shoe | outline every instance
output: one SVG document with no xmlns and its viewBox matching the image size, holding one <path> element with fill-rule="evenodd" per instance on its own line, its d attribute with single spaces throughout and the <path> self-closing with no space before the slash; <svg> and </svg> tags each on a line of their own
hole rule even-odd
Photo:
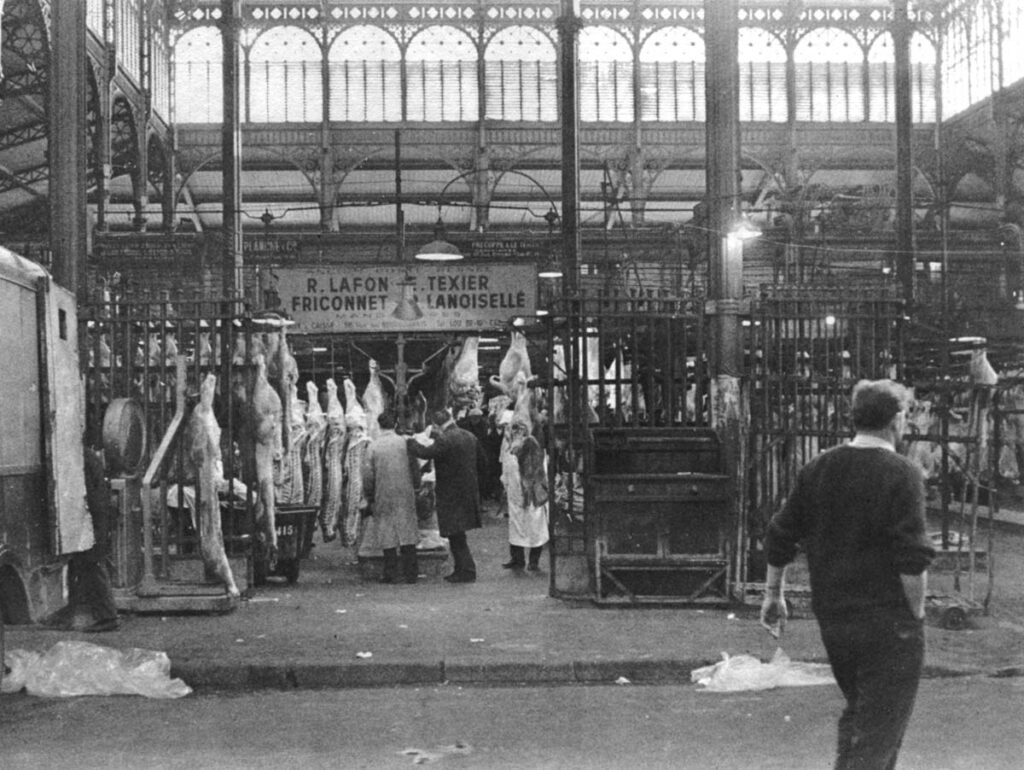
<svg viewBox="0 0 1024 770">
<path fill-rule="evenodd" d="M 407 584 L 416 584 L 418 581 L 418 576 L 405 577 L 404 582 Z"/>
<path fill-rule="evenodd" d="M 462 573 L 452 573 L 444 578 L 445 581 L 451 583 L 471 583 L 476 581 L 476 576 Z"/>
<path fill-rule="evenodd" d="M 502 564 L 501 566 L 506 569 L 523 569 L 525 565 L 521 562 L 515 561 L 514 560 Z"/>
<path fill-rule="evenodd" d="M 83 632 L 90 633 L 95 633 L 116 631 L 119 627 L 119 621 L 115 618 L 108 618 L 110 619 L 101 620 L 94 623 L 81 629 Z"/>
<path fill-rule="evenodd" d="M 539 572 L 540 568 L 539 564 L 531 564 L 526 568 L 531 572 Z"/>
<path fill-rule="evenodd" d="M 384 584 L 395 584 L 399 582 L 395 576 L 389 576 L 385 575 L 379 579 L 379 583 Z"/>
</svg>

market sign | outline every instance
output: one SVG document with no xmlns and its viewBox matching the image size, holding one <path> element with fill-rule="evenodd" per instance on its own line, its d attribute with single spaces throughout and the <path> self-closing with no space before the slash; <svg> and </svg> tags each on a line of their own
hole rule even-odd
<svg viewBox="0 0 1024 770">
<path fill-rule="evenodd" d="M 263 274 L 264 291 L 277 294 L 273 303 L 295 321 L 294 331 L 299 333 L 464 330 L 496 329 L 506 325 L 516 316 L 535 316 L 537 287 L 536 266 L 532 264 L 438 264 L 411 263 L 375 265 L 338 264 L 332 266 L 272 268 Z"/>
</svg>

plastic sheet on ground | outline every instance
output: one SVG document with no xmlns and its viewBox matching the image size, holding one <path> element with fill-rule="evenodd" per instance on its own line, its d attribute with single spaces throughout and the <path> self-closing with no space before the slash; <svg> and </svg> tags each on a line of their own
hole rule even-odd
<svg viewBox="0 0 1024 770">
<path fill-rule="evenodd" d="M 87 695 L 131 694 L 163 699 L 184 697 L 193 691 L 182 680 L 170 678 L 170 661 L 166 653 L 135 648 L 123 651 L 79 641 L 60 641 L 44 653 L 15 649 L 6 651 L 5 661 L 11 672 L 3 678 L 2 692 L 17 692 L 23 689 L 30 695 L 49 697 L 69 697 Z"/>
<path fill-rule="evenodd" d="M 723 652 L 723 660 L 711 665 L 696 669 L 691 672 L 691 681 L 697 683 L 704 691 L 726 692 L 773 689 L 779 687 L 805 686 L 831 684 L 835 682 L 830 666 L 826 664 L 792 662 L 781 648 L 777 648 L 771 660 L 766 663 L 753 656 L 745 654 L 731 656 Z"/>
</svg>

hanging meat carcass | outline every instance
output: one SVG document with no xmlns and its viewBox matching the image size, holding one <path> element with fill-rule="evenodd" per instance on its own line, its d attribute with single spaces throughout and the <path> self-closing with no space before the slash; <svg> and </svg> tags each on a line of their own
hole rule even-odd
<svg viewBox="0 0 1024 770">
<path fill-rule="evenodd" d="M 553 385 L 552 393 L 551 418 L 554 424 L 563 424 L 566 420 L 565 385 L 568 375 L 564 345 L 560 340 L 555 342 L 551 361 Z"/>
<path fill-rule="evenodd" d="M 267 334 L 265 342 L 268 362 L 268 379 L 281 398 L 285 420 L 283 427 L 283 443 L 285 450 L 288 450 L 292 439 L 290 421 L 292 387 L 297 384 L 299 376 L 297 363 L 289 348 L 286 333 L 286 326 L 292 322 L 281 319 L 274 322 L 275 329 Z"/>
<path fill-rule="evenodd" d="M 221 451 L 220 446 L 221 430 L 213 412 L 213 402 L 217 379 L 215 375 L 208 373 L 201 385 L 199 402 L 192 411 L 189 427 L 189 446 L 188 457 L 194 467 L 198 491 L 200 549 L 206 575 L 223 583 L 229 595 L 236 598 L 240 594 L 225 552 L 221 522 L 221 511 L 217 488 L 222 475 Z"/>
<path fill-rule="evenodd" d="M 377 419 L 386 409 L 386 402 L 380 375 L 380 368 L 377 360 L 369 359 L 369 379 L 362 396 L 362 403 L 365 409 L 365 416 L 368 435 L 372 440 L 380 434 Z"/>
<path fill-rule="evenodd" d="M 267 379 L 265 358 L 260 354 L 256 359 L 257 369 L 253 392 L 252 412 L 255 446 L 255 468 L 257 484 L 257 524 L 262 527 L 272 559 L 277 553 L 274 470 L 274 463 L 281 460 L 283 454 L 281 433 L 282 419 L 282 408 L 280 399 Z"/>
<path fill-rule="evenodd" d="M 634 416 L 634 395 L 635 397 L 635 413 L 642 418 L 646 415 L 646 400 L 639 382 L 633 383 L 633 370 L 632 363 L 627 360 L 620 348 L 615 359 L 605 372 L 605 380 L 608 384 L 606 392 L 606 406 L 614 413 L 618 414 L 623 422 L 630 422 Z"/>
<path fill-rule="evenodd" d="M 492 385 L 497 388 L 515 402 L 518 395 L 517 390 L 520 382 L 524 379 L 527 384 L 533 379 L 526 338 L 522 332 L 513 330 L 511 334 L 510 345 L 499 367 L 499 375 L 492 375 L 490 379 Z M 524 378 L 516 377 L 523 372 Z"/>
<path fill-rule="evenodd" d="M 338 397 L 337 382 L 329 378 L 325 384 L 328 395 L 327 407 L 327 438 L 324 453 L 324 465 L 326 481 L 324 498 L 319 515 L 321 530 L 324 542 L 332 542 L 337 535 L 337 524 L 342 512 L 344 489 L 344 462 L 345 444 L 347 433 L 345 425 L 345 413 Z"/>
<path fill-rule="evenodd" d="M 517 457 L 523 504 L 530 508 L 543 506 L 548 500 L 546 460 L 544 451 L 534 434 L 537 423 L 537 418 L 532 390 L 525 388 L 520 394 L 515 404 L 511 423 L 512 437 L 508 449 Z"/>
<path fill-rule="evenodd" d="M 345 398 L 347 438 L 345 446 L 342 514 L 343 520 L 340 527 L 343 539 L 342 544 L 348 546 L 355 546 L 358 542 L 362 512 L 365 503 L 363 495 L 362 476 L 362 462 L 366 447 L 370 441 L 367 431 L 367 417 L 364 409 L 357 398 L 355 385 L 349 377 L 343 381 Z"/>
<path fill-rule="evenodd" d="M 429 425 L 431 412 L 448 407 L 450 380 L 455 361 L 454 351 L 446 344 L 424 360 L 419 371 L 409 379 L 408 388 L 409 403 L 414 430 L 422 430 Z"/>
<path fill-rule="evenodd" d="M 311 380 L 306 382 L 307 392 L 307 401 L 303 463 L 305 474 L 305 496 L 304 501 L 307 506 L 320 507 L 323 497 L 323 457 L 326 440 L 327 420 L 319 401 L 318 389 L 315 383 Z"/>
<path fill-rule="evenodd" d="M 288 505 L 303 504 L 305 496 L 303 462 L 303 454 L 305 447 L 305 414 L 306 402 L 299 399 L 297 385 L 292 384 L 290 388 L 289 408 L 287 412 L 289 420 L 290 443 L 279 466 L 279 473 L 277 479 L 277 502 Z"/>
<path fill-rule="evenodd" d="M 453 413 L 457 416 L 460 412 L 480 407 L 483 400 L 483 394 L 479 381 L 479 369 L 478 356 L 479 336 L 467 336 L 463 342 L 458 356 L 453 365 L 449 381 L 449 405 Z"/>
</svg>

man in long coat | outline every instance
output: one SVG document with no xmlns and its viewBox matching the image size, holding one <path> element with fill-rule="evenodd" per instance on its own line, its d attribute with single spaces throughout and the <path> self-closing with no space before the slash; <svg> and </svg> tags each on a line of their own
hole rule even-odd
<svg viewBox="0 0 1024 770">
<path fill-rule="evenodd" d="M 432 432 L 433 444 L 425 446 L 412 437 L 407 444 L 409 453 L 418 458 L 433 460 L 436 474 L 436 503 L 438 523 L 441 536 L 448 538 L 454 564 L 453 572 L 444 579 L 452 583 L 470 583 L 476 581 L 476 566 L 467 542 L 466 531 L 481 527 L 481 507 L 477 469 L 480 450 L 479 443 L 473 434 L 457 426 L 448 410 L 438 410 L 432 416 L 433 428 Z"/>
<path fill-rule="evenodd" d="M 418 561 L 416 551 L 418 536 L 415 490 L 419 480 L 419 463 L 410 460 L 405 439 L 395 432 L 395 417 L 389 412 L 383 412 L 376 418 L 381 432 L 368 446 L 362 461 L 362 479 L 364 496 L 370 507 L 371 519 L 365 528 L 360 550 L 383 551 L 382 583 L 395 583 L 399 581 L 398 570 L 400 556 L 402 578 L 407 583 L 416 583 L 418 578 Z"/>
</svg>

